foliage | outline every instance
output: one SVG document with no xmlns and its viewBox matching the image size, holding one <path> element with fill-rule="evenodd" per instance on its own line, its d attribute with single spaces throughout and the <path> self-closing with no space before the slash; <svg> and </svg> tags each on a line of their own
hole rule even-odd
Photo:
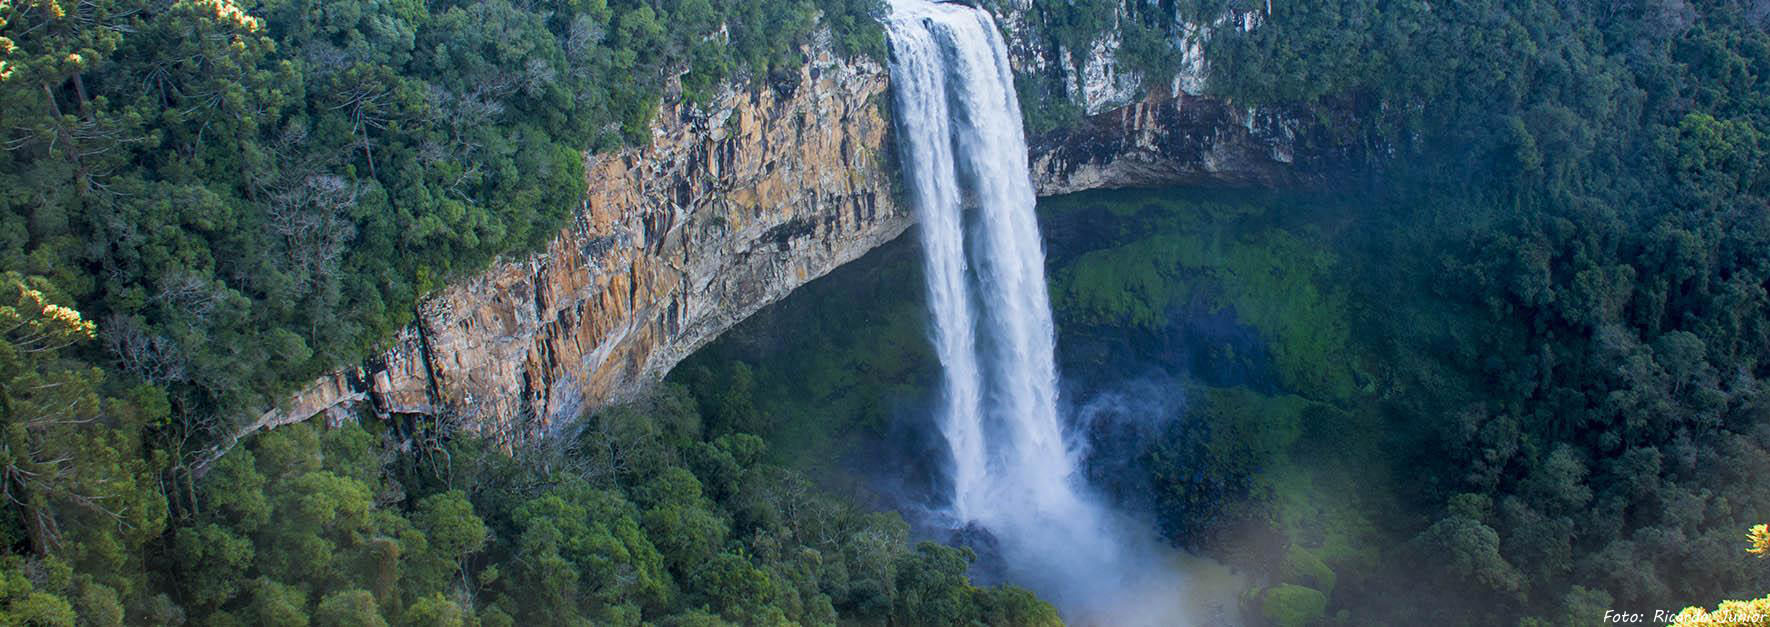
<svg viewBox="0 0 1770 627">
<path fill-rule="evenodd" d="M 1770 595 L 1766 597 L 1747 601 L 1723 601 L 1712 611 L 1697 607 L 1688 607 L 1681 611 L 1672 621 L 1671 625 L 1707 625 L 1717 627 L 1738 627 L 1761 624 L 1770 613 Z"/>
<path fill-rule="evenodd" d="M 451 467 L 415 464 L 397 452 L 391 433 L 373 433 L 353 423 L 327 430 L 306 422 L 258 435 L 223 458 L 199 486 L 204 512 L 175 526 L 168 557 L 143 585 L 180 601 L 172 609 L 195 623 L 250 621 L 269 625 L 526 624 L 832 623 L 839 620 L 886 621 L 896 624 L 1055 624 L 1054 610 L 1021 589 L 973 587 L 964 575 L 971 558 L 967 551 L 926 543 L 911 547 L 907 526 L 894 515 L 872 513 L 811 490 L 804 476 L 762 462 L 764 444 L 752 435 L 730 434 L 705 441 L 699 411 L 682 390 L 670 387 L 648 401 L 587 416 L 574 437 L 515 459 L 468 437 L 447 444 Z M 92 616 L 96 605 L 38 592 L 22 574 L 0 596 L 18 616 Z M 130 622 L 152 622 L 143 608 L 129 608 Z M 8 557 L 9 573 L 25 565 L 18 557 Z"/>
<path fill-rule="evenodd" d="M 78 355 L 89 363 L 168 390 L 176 440 L 197 445 L 231 429 L 231 417 L 254 413 L 297 384 L 363 355 L 413 319 L 415 299 L 451 278 L 481 269 L 498 256 L 536 250 L 554 235 L 583 194 L 583 155 L 650 140 L 649 122 L 660 104 L 680 98 L 705 103 L 721 85 L 755 79 L 750 88 L 789 87 L 818 28 L 828 26 L 843 52 L 883 55 L 883 36 L 871 16 L 882 9 L 878 0 L 803 0 L 756 3 L 697 0 L 584 0 L 546 7 L 497 0 L 430 3 L 390 0 L 361 3 L 107 0 L 75 3 L 9 2 L 0 11 L 0 108 L 8 112 L 0 138 L 0 268 L 45 279 L 97 324 L 99 340 Z"/>
<path fill-rule="evenodd" d="M 1770 47 L 1759 10 L 1739 2 L 1523 2 L 1425 3 L 1344 1 L 1276 4 L 1262 27 L 1212 39 L 1212 89 L 1243 103 L 1311 107 L 1339 125 L 1331 135 L 1363 148 L 1377 189 L 1357 189 L 1368 209 L 1337 250 L 1343 271 L 1358 280 L 1354 301 L 1372 303 L 1353 323 L 1377 396 L 1348 409 L 1387 425 L 1383 458 L 1397 476 L 1398 514 L 1383 522 L 1400 541 L 1364 574 L 1328 560 L 1342 581 L 1331 602 L 1360 622 L 1478 624 L 1506 617 L 1598 618 L 1575 613 L 1600 592 L 1623 607 L 1664 607 L 1680 599 L 1744 596 L 1770 585 L 1763 572 L 1721 548 L 1767 496 L 1749 477 L 1770 470 L 1762 396 L 1766 371 L 1770 224 L 1764 212 L 1764 82 Z M 1392 589 L 1423 590 L 1397 602 Z"/>
<path fill-rule="evenodd" d="M 1686 607 L 1672 621 L 1672 625 L 1713 625 L 1721 627 L 1733 627 L 1760 624 L 1770 616 L 1770 595 L 1763 598 L 1744 601 L 1722 601 L 1713 613 L 1701 607 Z M 1753 526 L 1747 534 L 1748 544 L 1746 552 L 1760 558 L 1764 557 L 1766 545 L 1770 545 L 1770 526 L 1759 524 Z"/>
<path fill-rule="evenodd" d="M 1306 587 L 1288 584 L 1267 588 L 1261 595 L 1261 613 L 1271 624 L 1281 627 L 1300 627 L 1306 625 L 1322 616 L 1326 607 L 1326 597 L 1320 592 Z"/>
<path fill-rule="evenodd" d="M 886 245 L 798 290 L 791 300 L 761 310 L 679 365 L 669 377 L 692 391 L 706 415 L 709 433 L 750 432 L 768 440 L 771 462 L 794 467 L 829 484 L 847 478 L 856 461 L 869 460 L 865 467 L 889 466 L 903 471 L 898 477 L 930 472 L 924 452 L 909 446 L 891 446 L 907 437 L 902 419 L 921 407 L 938 375 L 938 363 L 927 341 L 917 244 L 908 237 Z"/>
<path fill-rule="evenodd" d="M 142 455 L 143 433 L 165 419 L 165 398 L 149 387 L 107 391 L 103 372 L 72 357 L 94 334 L 94 326 L 56 294 L 47 281 L 0 273 L 0 436 L 0 490 L 5 494 L 6 514 L 0 521 L 1 552 L 9 572 L 28 571 L 58 573 L 54 577 L 37 578 L 36 585 L 8 584 L 23 612 L 41 614 L 74 596 L 109 608 L 120 594 L 133 601 L 151 594 L 143 580 L 145 544 L 158 537 L 167 522 L 167 502 L 157 489 L 156 473 L 162 460 Z"/>
<path fill-rule="evenodd" d="M 1471 245 L 1517 227 L 1489 218 L 1480 200 L 1439 199 L 1436 207 L 1415 205 L 1428 185 L 1358 194 L 1350 207 L 1319 198 L 1313 211 L 1268 198 L 1174 192 L 1089 194 L 1046 203 L 1046 225 L 1052 244 L 1053 288 L 1065 367 L 1086 395 L 1157 368 L 1182 377 L 1170 394 L 1186 399 L 1178 414 L 1091 423 L 1091 471 L 1123 502 L 1152 510 L 1168 537 L 1288 584 L 1316 588 L 1351 619 L 1481 625 L 1499 612 L 1586 624 L 1616 604 L 1666 604 L 1685 594 L 1715 594 L 1764 586 L 1763 574 L 1718 550 L 1725 530 L 1764 496 L 1748 477 L 1765 471 L 1757 395 L 1762 332 L 1738 317 L 1740 305 L 1761 313 L 1762 301 L 1734 299 L 1711 310 L 1734 322 L 1716 326 L 1738 366 L 1722 367 L 1701 333 L 1666 327 L 1651 343 L 1617 337 L 1629 317 L 1626 294 L 1654 269 L 1649 245 L 1580 252 L 1642 255 L 1626 267 L 1588 271 L 1578 305 L 1548 298 L 1557 316 L 1607 316 L 1609 328 L 1571 333 L 1564 322 L 1519 314 L 1514 295 L 1553 287 L 1493 280 L 1516 253 Z M 1543 378 L 1600 398 L 1624 430 L 1675 420 L 1686 426 L 1603 437 L 1598 418 L 1569 416 L 1568 400 L 1540 392 Z M 1267 264 L 1259 279 L 1279 279 L 1311 265 L 1317 250 L 1333 250 L 1331 271 L 1300 273 L 1310 290 L 1245 287 L 1223 279 L 1242 257 Z M 1346 330 L 1329 360 L 1304 364 L 1305 377 L 1287 376 L 1277 357 L 1336 328 Z M 1318 321 L 1287 335 L 1283 317 L 1256 313 L 1304 294 L 1339 292 L 1338 305 L 1298 307 Z M 1511 343 L 1515 333 L 1551 334 L 1550 362 Z M 1673 463 L 1691 455 L 1725 458 L 1720 476 Z M 1761 265 L 1763 246 L 1723 243 L 1740 260 Z M 1325 369 L 1348 377 L 1344 386 L 1306 385 Z M 1651 558 L 1648 550 L 1703 557 L 1694 562 Z M 1619 390 L 1619 374 L 1659 388 L 1643 397 L 1639 382 Z M 1374 217 L 1350 229 L 1341 217 L 1355 210 Z M 1714 246 L 1686 240 L 1687 259 Z M 1536 276 L 1572 279 L 1576 272 L 1553 269 Z M 1714 375 L 1722 368 L 1748 377 L 1726 381 Z M 1284 393 L 1300 395 L 1301 406 L 1285 408 Z M 1251 302 L 1222 316 L 1223 302 Z M 1295 243 L 1281 253 L 1262 250 L 1287 240 Z M 1554 241 L 1535 245 L 1543 252 L 1563 249 Z"/>
<path fill-rule="evenodd" d="M 1287 201 L 1266 206 L 1228 204 L 1162 193 L 1125 192 L 1053 201 L 1043 210 L 1052 222 L 1090 221 L 1081 250 L 1054 260 L 1053 304 L 1069 336 L 1132 336 L 1132 343 L 1158 338 L 1179 312 L 1202 317 L 1226 314 L 1263 332 L 1280 381 L 1289 388 L 1323 398 L 1345 398 L 1352 394 L 1346 295 L 1329 280 L 1337 270 L 1335 255 L 1313 241 L 1319 236 L 1266 227 L 1263 223 L 1290 210 Z"/>
<path fill-rule="evenodd" d="M 70 608 L 86 622 L 179 623 L 185 620 L 360 623 L 377 614 L 392 623 L 475 618 L 467 560 L 484 550 L 464 499 L 444 491 L 406 500 L 377 470 L 380 448 L 338 440 L 317 457 L 279 435 L 221 463 L 200 485 L 187 466 L 238 425 L 302 382 L 367 354 L 413 318 L 418 297 L 499 257 L 535 250 L 555 235 L 584 193 L 584 156 L 650 140 L 649 121 L 664 102 L 706 103 L 719 89 L 790 89 L 804 61 L 800 50 L 827 28 L 841 54 L 884 55 L 878 0 L 803 0 L 756 3 L 697 0 L 582 0 L 545 6 L 503 0 L 423 2 L 35 0 L 0 3 L 0 447 L 6 506 L 0 517 L 0 557 L 31 586 L 7 584 L 8 615 L 54 623 Z"/>
</svg>

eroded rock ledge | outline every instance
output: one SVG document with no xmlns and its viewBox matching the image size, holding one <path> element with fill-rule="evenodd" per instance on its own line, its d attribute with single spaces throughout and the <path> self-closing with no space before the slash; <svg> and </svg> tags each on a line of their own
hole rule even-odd
<svg viewBox="0 0 1770 627">
<path fill-rule="evenodd" d="M 792 92 L 729 90 L 704 107 L 674 106 L 660 112 L 651 146 L 589 157 L 586 170 L 589 191 L 574 219 L 541 254 L 502 261 L 476 277 L 452 285 L 422 302 L 418 318 L 383 355 L 316 381 L 284 406 L 264 413 L 246 432 L 325 415 L 339 421 L 356 412 L 432 415 L 514 447 L 602 403 L 631 397 L 662 378 L 670 367 L 732 325 L 805 283 L 900 235 L 914 220 L 897 198 L 887 115 L 889 80 L 885 68 L 867 59 L 842 60 L 823 45 L 808 51 L 811 59 Z M 1179 184 L 1288 185 L 1297 181 L 1295 130 L 1283 115 L 1240 110 L 1212 100 L 1179 93 L 1160 93 L 1032 140 L 1033 176 L 1042 196 L 1096 188 Z"/>
</svg>

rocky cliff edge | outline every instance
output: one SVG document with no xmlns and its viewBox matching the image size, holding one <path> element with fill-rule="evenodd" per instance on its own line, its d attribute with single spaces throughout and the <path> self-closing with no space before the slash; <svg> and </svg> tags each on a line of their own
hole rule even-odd
<svg viewBox="0 0 1770 627">
<path fill-rule="evenodd" d="M 417 322 L 403 331 L 383 355 L 326 376 L 242 429 L 240 434 L 324 415 L 333 422 L 360 414 L 432 416 L 515 447 L 600 404 L 631 398 L 662 378 L 673 365 L 735 323 L 804 284 L 902 234 L 914 217 L 896 196 L 887 70 L 872 59 L 840 59 L 825 41 L 810 47 L 796 86 L 728 89 L 704 106 L 666 106 L 654 123 L 652 144 L 586 158 L 587 193 L 573 220 L 542 253 L 505 261 L 423 299 Z M 1031 140 L 1033 177 L 1042 196 L 1111 187 L 1193 184 L 1287 186 L 1304 177 L 1295 163 L 1297 125 L 1281 113 L 1242 109 L 1186 92 L 1179 81 Z"/>
</svg>

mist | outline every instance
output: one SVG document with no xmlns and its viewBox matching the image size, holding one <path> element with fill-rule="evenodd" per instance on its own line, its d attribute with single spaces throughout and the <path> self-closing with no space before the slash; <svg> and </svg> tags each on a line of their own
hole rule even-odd
<svg viewBox="0 0 1770 627">
<path fill-rule="evenodd" d="M 1207 621 L 1194 597 L 1183 556 L 1166 546 L 1149 525 L 1114 509 L 1090 486 L 1084 472 L 1085 430 L 1111 413 L 1158 418 L 1173 414 L 1164 395 L 1144 394 L 1151 406 L 1136 407 L 1129 392 L 1096 398 L 1068 421 L 1060 410 L 1053 320 L 1021 118 L 1005 45 L 991 15 L 977 8 L 917 0 L 894 0 L 885 25 L 891 44 L 891 68 L 905 184 L 919 216 L 932 343 L 942 368 L 941 399 L 934 412 L 946 444 L 948 499 L 928 517 L 984 556 L 979 571 L 996 570 L 1005 581 L 1028 587 L 1052 602 L 1072 624 L 1169 625 Z"/>
</svg>

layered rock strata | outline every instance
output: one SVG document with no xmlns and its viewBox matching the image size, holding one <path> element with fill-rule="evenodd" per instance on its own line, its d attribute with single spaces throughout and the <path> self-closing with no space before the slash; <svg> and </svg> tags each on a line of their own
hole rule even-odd
<svg viewBox="0 0 1770 627">
<path fill-rule="evenodd" d="M 793 88 L 728 89 L 706 106 L 666 106 L 656 121 L 651 145 L 587 157 L 588 192 L 572 221 L 543 252 L 508 261 L 423 299 L 416 323 L 400 334 L 385 353 L 359 366 L 321 378 L 281 407 L 267 411 L 241 433 L 325 415 L 337 420 L 347 410 L 434 416 L 513 446 L 546 433 L 592 407 L 638 395 L 688 354 L 756 310 L 904 232 L 914 217 L 896 198 L 886 68 L 868 58 L 840 59 L 826 42 L 807 51 L 810 59 Z M 1295 181 L 1296 130 L 1283 114 L 1242 110 L 1166 87 L 1129 105 L 1090 116 L 1070 127 L 1032 139 L 1032 173 L 1041 196 L 1106 187 L 1200 184 L 1283 186 Z"/>
</svg>

